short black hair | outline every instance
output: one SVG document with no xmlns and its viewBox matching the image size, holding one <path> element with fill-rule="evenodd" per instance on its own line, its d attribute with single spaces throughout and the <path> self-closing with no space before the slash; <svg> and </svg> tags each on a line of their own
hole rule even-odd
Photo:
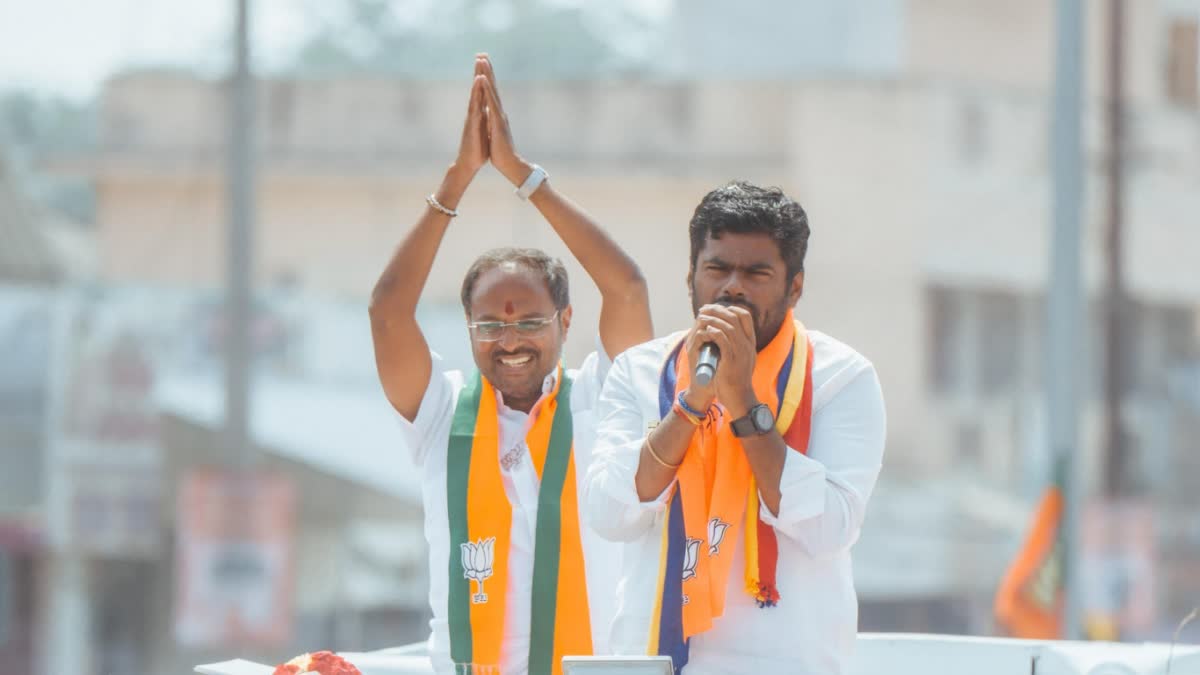
<svg viewBox="0 0 1200 675">
<path fill-rule="evenodd" d="M 569 304 L 569 287 L 566 269 L 561 260 L 550 256 L 543 251 L 532 248 L 502 247 L 487 251 L 481 255 L 471 264 L 464 278 L 461 290 L 461 301 L 465 312 L 469 315 L 474 287 L 481 275 L 486 272 L 507 264 L 512 264 L 526 268 L 542 277 L 557 310 L 564 310 Z"/>
<path fill-rule="evenodd" d="M 707 193 L 695 210 L 689 225 L 691 249 L 690 269 L 694 270 L 700 253 L 709 237 L 718 239 L 725 231 L 739 234 L 752 233 L 769 234 L 776 243 L 785 264 L 789 281 L 804 270 L 804 260 L 807 250 L 810 231 L 807 215 L 801 206 L 777 187 L 761 187 L 745 181 L 734 181 Z"/>
</svg>

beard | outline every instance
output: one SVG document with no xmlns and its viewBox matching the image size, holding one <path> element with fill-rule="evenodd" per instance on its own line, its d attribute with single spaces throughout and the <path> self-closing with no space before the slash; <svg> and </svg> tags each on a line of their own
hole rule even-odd
<svg viewBox="0 0 1200 675">
<path fill-rule="evenodd" d="M 756 349 L 760 351 L 770 343 L 780 328 L 789 308 L 786 294 L 782 295 L 778 301 L 765 311 L 755 304 L 743 298 L 731 296 L 720 296 L 713 300 L 701 302 L 693 284 L 692 294 L 693 316 L 698 316 L 699 309 L 706 304 L 719 304 L 725 306 L 737 306 L 746 309 L 751 315 L 755 331 Z"/>
</svg>

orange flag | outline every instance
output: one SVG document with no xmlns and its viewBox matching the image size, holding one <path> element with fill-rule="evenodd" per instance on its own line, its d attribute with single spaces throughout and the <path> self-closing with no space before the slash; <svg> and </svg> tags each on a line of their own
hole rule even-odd
<svg viewBox="0 0 1200 675">
<path fill-rule="evenodd" d="M 1064 577 L 1062 561 L 1062 521 L 1064 506 L 1064 465 L 1060 463 L 1055 468 L 1055 478 L 1041 499 L 1035 513 L 1032 527 L 1021 549 L 1006 573 L 995 596 L 995 616 L 1001 628 L 1012 637 L 1034 639 L 1060 639 L 1063 634 Z"/>
</svg>

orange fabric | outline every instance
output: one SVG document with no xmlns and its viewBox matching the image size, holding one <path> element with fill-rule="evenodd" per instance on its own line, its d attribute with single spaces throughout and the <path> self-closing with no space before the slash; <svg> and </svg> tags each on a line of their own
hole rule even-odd
<svg viewBox="0 0 1200 675">
<path fill-rule="evenodd" d="M 562 675 L 562 656 L 593 655 L 592 635 L 590 625 L 590 609 L 588 599 L 578 507 L 576 473 L 573 461 L 569 466 L 562 491 L 561 518 L 560 566 L 557 593 L 556 619 L 553 665 L 555 675 Z"/>
<path fill-rule="evenodd" d="M 703 545 L 695 556 L 694 576 L 684 580 L 683 592 L 687 599 L 683 607 L 683 635 L 687 638 L 710 629 L 714 619 L 723 615 L 728 580 L 734 555 L 734 543 L 746 522 L 745 516 L 750 500 L 747 496 L 753 488 L 753 474 L 740 443 L 729 427 L 730 420 L 723 415 L 710 426 L 703 427 L 694 435 L 677 474 L 678 488 L 683 500 L 685 530 L 690 545 L 692 540 L 708 543 L 708 523 L 715 519 L 727 526 L 722 544 L 713 556 Z M 776 336 L 757 356 L 752 381 L 757 400 L 778 409 L 776 379 L 792 348 L 796 330 L 793 318 L 789 312 Z M 679 355 L 677 392 L 685 390 L 690 383 L 691 371 L 684 351 Z"/>
<path fill-rule="evenodd" d="M 1006 573 L 995 597 L 995 613 L 998 621 L 1012 637 L 1032 639 L 1058 639 L 1062 637 L 1062 577 L 1061 560 L 1057 550 L 1058 530 L 1061 523 L 1063 507 L 1063 497 L 1058 487 L 1051 487 L 1043 497 L 1035 514 L 1033 527 L 1016 559 Z"/>
<path fill-rule="evenodd" d="M 505 615 L 512 508 L 504 489 L 499 461 L 499 426 L 497 404 L 494 390 L 484 377 L 470 462 L 468 502 L 468 522 L 469 542 L 482 542 L 493 539 L 491 562 L 492 575 L 482 583 L 488 602 L 470 603 L 470 615 L 474 664 L 500 664 Z M 536 423 L 528 436 L 534 438 L 540 427 Z"/>
<path fill-rule="evenodd" d="M 503 640 L 512 508 L 504 489 L 499 461 L 499 427 L 495 390 L 486 378 L 482 378 L 482 390 L 471 456 L 468 501 L 468 526 L 470 541 L 482 541 L 495 536 L 491 578 L 485 582 L 488 602 L 471 604 L 471 624 L 475 672 L 487 672 L 501 661 L 501 647 Z M 589 655 L 593 653 L 586 579 L 581 540 L 573 446 L 560 498 L 561 538 L 559 546 L 559 563 L 553 673 L 561 675 L 561 657 L 565 655 Z M 540 481 L 546 461 L 557 405 L 569 405 L 569 401 L 559 401 L 558 393 L 564 373 L 560 371 L 555 387 L 531 413 L 536 418 L 525 438 Z"/>
<path fill-rule="evenodd" d="M 590 617 L 578 511 L 577 486 L 572 446 L 572 459 L 568 466 L 562 489 L 560 507 L 561 533 L 559 564 L 559 581 L 556 598 L 556 620 L 553 666 L 555 675 L 562 674 L 561 657 L 568 655 L 591 655 L 593 651 L 591 640 Z M 527 442 L 540 481 L 548 450 L 553 420 L 559 403 L 557 394 L 559 386 L 556 382 L 555 388 L 533 412 L 538 419 L 527 435 Z"/>
</svg>

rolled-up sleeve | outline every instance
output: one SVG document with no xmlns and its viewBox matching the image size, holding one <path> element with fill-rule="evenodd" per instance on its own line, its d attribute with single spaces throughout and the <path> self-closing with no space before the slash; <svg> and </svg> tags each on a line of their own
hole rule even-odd
<svg viewBox="0 0 1200 675">
<path fill-rule="evenodd" d="M 764 504 L 760 504 L 761 518 L 781 534 L 794 540 L 813 557 L 835 553 L 852 545 L 858 539 L 868 502 L 881 468 L 886 434 L 886 414 L 880 384 L 874 368 L 865 361 L 846 382 L 814 412 L 807 455 L 788 449 L 780 484 L 781 498 L 778 516 L 773 515 Z"/>
<path fill-rule="evenodd" d="M 442 358 L 435 352 L 431 351 L 432 367 L 429 383 L 423 396 L 415 418 L 411 421 L 398 413 L 396 415 L 401 432 L 401 438 L 414 463 L 419 466 L 423 464 L 431 448 L 431 439 L 436 435 L 436 431 L 448 425 L 454 409 L 455 384 L 461 384 L 462 376 L 459 371 L 447 371 Z"/>
<path fill-rule="evenodd" d="M 642 445 L 648 431 L 637 393 L 635 374 L 631 360 L 624 353 L 615 360 L 603 386 L 597 409 L 598 426 L 594 455 L 587 474 L 585 499 L 588 523 L 600 536 L 613 541 L 631 541 L 648 532 L 662 511 L 673 486 L 669 486 L 656 500 L 641 502 L 637 493 L 635 479 Z"/>
</svg>

